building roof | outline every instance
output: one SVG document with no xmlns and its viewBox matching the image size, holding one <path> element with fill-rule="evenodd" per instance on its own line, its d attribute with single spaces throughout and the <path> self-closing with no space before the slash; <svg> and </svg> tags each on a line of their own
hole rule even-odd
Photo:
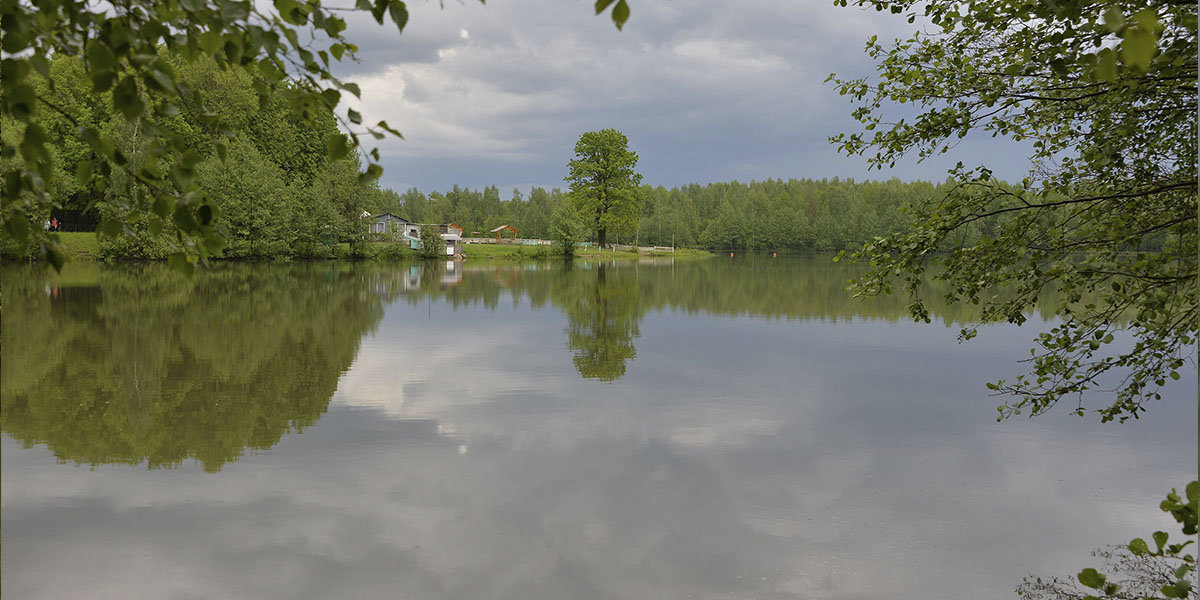
<svg viewBox="0 0 1200 600">
<path fill-rule="evenodd" d="M 515 233 L 519 233 L 518 229 L 510 225 L 505 224 L 490 230 L 493 233 L 498 233 L 504 230 L 510 230 Z"/>
<path fill-rule="evenodd" d="M 411 223 L 411 221 L 399 216 L 389 212 L 385 212 L 373 216 L 375 217 L 373 218 L 378 219 L 386 216 L 390 216 L 395 219 L 407 223 Z"/>
</svg>

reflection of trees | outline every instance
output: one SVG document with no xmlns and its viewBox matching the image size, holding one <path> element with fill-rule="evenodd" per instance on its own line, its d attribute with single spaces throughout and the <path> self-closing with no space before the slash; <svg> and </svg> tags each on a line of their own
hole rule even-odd
<svg viewBox="0 0 1200 600">
<path fill-rule="evenodd" d="M 556 300 L 564 308 L 568 318 L 568 346 L 574 354 L 573 362 L 582 377 L 613 381 L 624 375 L 627 361 L 635 357 L 634 338 L 640 335 L 639 324 L 644 313 L 639 310 L 639 291 L 634 271 L 630 269 L 609 269 L 601 263 L 596 271 L 595 278 L 590 281 L 585 277 L 573 277 L 568 280 L 570 284 L 559 289 L 563 292 Z"/>
<path fill-rule="evenodd" d="M 3 431 L 28 446 L 44 442 L 58 458 L 87 464 L 147 462 L 151 467 L 173 466 L 192 458 L 213 472 L 240 456 L 246 449 L 270 449 L 286 432 L 313 424 L 323 414 L 341 375 L 356 357 L 360 338 L 382 317 L 382 299 L 371 291 L 371 279 L 342 265 L 300 265 L 290 266 L 226 265 L 199 272 L 188 282 L 158 264 L 112 269 L 84 268 L 55 279 L 38 271 L 4 270 L 0 421 Z"/>
</svg>

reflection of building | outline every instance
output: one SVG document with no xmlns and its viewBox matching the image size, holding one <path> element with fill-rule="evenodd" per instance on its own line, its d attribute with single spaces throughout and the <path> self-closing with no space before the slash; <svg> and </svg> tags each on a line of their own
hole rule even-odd
<svg viewBox="0 0 1200 600">
<path fill-rule="evenodd" d="M 448 260 L 445 264 L 445 268 L 440 282 L 442 287 L 447 287 L 457 285 L 462 282 L 463 276 L 462 269 L 458 262 Z"/>
</svg>

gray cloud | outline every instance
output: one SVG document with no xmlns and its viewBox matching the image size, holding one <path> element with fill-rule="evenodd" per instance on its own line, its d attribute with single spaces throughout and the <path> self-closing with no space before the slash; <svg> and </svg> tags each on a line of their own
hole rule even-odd
<svg viewBox="0 0 1200 600">
<path fill-rule="evenodd" d="M 363 112 L 370 121 L 384 119 L 404 133 L 407 140 L 383 142 L 384 186 L 446 189 L 452 185 L 560 185 L 575 140 L 582 131 L 615 126 L 629 136 L 647 183 L 670 185 L 738 179 L 825 177 L 943 179 L 947 167 L 959 160 L 975 164 L 986 157 L 1001 176 L 1016 178 L 1025 172 L 1023 153 L 1011 144 L 989 140 L 964 144 L 955 155 L 920 165 L 910 162 L 885 172 L 868 172 L 862 159 L 839 156 L 826 139 L 834 133 L 855 130 L 848 105 L 824 79 L 830 72 L 864 76 L 874 70 L 861 48 L 871 34 L 886 38 L 909 35 L 914 27 L 896 16 L 834 6 L 825 0 L 785 4 L 763 0 L 748 2 L 633 3 L 633 17 L 621 33 L 605 17 L 593 17 L 589 3 L 536 0 L 517 3 L 410 3 L 412 17 L 403 36 L 361 14 L 351 18 L 350 37 L 360 45 L 360 63 L 346 66 L 343 74 L 363 85 Z"/>
</svg>

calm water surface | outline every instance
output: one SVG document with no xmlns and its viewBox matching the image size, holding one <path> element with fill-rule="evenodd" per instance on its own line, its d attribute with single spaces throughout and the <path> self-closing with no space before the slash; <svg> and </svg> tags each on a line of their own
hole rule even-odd
<svg viewBox="0 0 1200 600">
<path fill-rule="evenodd" d="M 1065 406 L 1047 416 L 999 423 L 983 382 L 1017 373 L 1043 318 L 1020 328 L 995 325 L 963 345 L 954 336 L 971 313 L 934 305 L 934 325 L 912 324 L 898 299 L 854 302 L 841 290 L 854 269 L 822 258 L 722 259 L 686 263 L 418 267 L 347 264 L 221 265 L 186 282 L 159 265 L 69 268 L 59 277 L 25 267 L 3 267 L 2 346 L 2 593 L 5 598 L 570 598 L 1007 598 L 1025 573 L 1070 574 L 1089 564 L 1088 550 L 1172 526 L 1154 508 L 1168 489 L 1195 477 L 1196 379 L 1191 372 L 1138 422 L 1116 425 L 1068 416 Z"/>
</svg>

